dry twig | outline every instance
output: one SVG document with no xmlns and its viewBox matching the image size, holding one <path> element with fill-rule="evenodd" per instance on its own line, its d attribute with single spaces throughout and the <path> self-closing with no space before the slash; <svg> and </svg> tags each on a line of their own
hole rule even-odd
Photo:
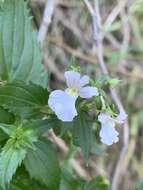
<svg viewBox="0 0 143 190">
<path fill-rule="evenodd" d="M 38 42 L 39 40 L 40 44 L 43 44 L 44 39 L 45 40 L 48 29 L 51 22 L 52 17 L 54 12 L 54 9 L 56 4 L 56 0 L 48 0 L 46 4 L 46 6 L 44 12 L 42 23 L 39 30 L 38 35 Z"/>
</svg>

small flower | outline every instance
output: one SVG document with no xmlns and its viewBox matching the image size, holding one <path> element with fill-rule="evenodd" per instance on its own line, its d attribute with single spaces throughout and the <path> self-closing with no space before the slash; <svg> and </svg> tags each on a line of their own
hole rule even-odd
<svg viewBox="0 0 143 190">
<path fill-rule="evenodd" d="M 98 115 L 98 120 L 100 121 L 101 125 L 101 129 L 99 135 L 101 139 L 101 142 L 108 145 L 113 145 L 111 144 L 115 143 L 119 141 L 118 135 L 120 134 L 116 131 L 115 127 L 116 123 L 121 124 L 123 124 L 127 116 L 126 113 L 120 113 L 115 119 L 111 117 L 111 116 L 106 113 L 100 113 L 99 117 Z"/>
<path fill-rule="evenodd" d="M 76 101 L 79 95 L 82 98 L 90 99 L 92 96 L 98 96 L 98 90 L 96 87 L 84 86 L 87 85 L 89 82 L 89 77 L 85 75 L 86 76 L 81 77 L 79 73 L 74 71 L 68 71 L 66 72 L 65 73 L 66 83 L 68 88 L 65 89 L 65 91 L 60 90 L 56 90 L 51 93 L 49 97 L 48 103 L 50 107 L 55 113 L 60 120 L 65 121 L 72 121 L 75 116 L 77 116 L 77 112 L 75 106 Z"/>
</svg>

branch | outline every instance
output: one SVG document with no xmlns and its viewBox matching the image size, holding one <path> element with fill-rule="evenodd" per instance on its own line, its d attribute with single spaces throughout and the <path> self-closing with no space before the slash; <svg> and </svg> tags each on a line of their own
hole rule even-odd
<svg viewBox="0 0 143 190">
<path fill-rule="evenodd" d="M 123 8 L 124 10 L 124 8 L 128 2 L 128 0 L 120 0 L 117 5 L 115 8 L 114 6 L 114 8 L 109 15 L 106 20 L 105 23 L 106 26 L 111 26 L 114 21 L 120 13 L 122 10 Z"/>
<path fill-rule="evenodd" d="M 103 47 L 103 37 L 101 27 L 101 19 L 99 2 L 100 1 L 96 0 L 95 7 L 94 7 L 90 4 L 88 0 L 84 0 L 85 3 L 87 7 L 92 18 L 93 32 L 93 38 L 95 42 L 95 44 L 97 48 L 97 55 L 99 63 L 100 66 L 103 73 L 109 75 L 109 73 L 104 60 Z M 125 121 L 123 128 L 124 137 L 123 139 L 123 143 L 120 154 L 119 159 L 116 166 L 114 176 L 113 174 L 112 186 L 112 190 L 117 190 L 118 188 L 119 180 L 123 172 L 124 168 L 122 168 L 122 162 L 124 161 L 128 146 L 129 138 L 129 132 L 128 121 Z M 115 89 L 111 88 L 110 87 L 110 91 L 112 98 L 114 101 L 120 113 L 126 113 L 122 103 L 119 98 L 117 93 Z"/>
<path fill-rule="evenodd" d="M 75 49 L 69 46 L 65 43 L 64 42 L 62 38 L 58 38 L 55 36 L 53 36 L 49 35 L 47 39 L 49 40 L 47 41 L 58 46 L 63 49 L 67 52 L 73 56 L 85 61 L 86 62 L 93 63 L 91 64 L 96 64 L 95 59 L 96 61 L 96 56 L 94 56 L 91 54 L 84 53 L 78 49 Z"/>
<path fill-rule="evenodd" d="M 51 22 L 52 17 L 54 12 L 54 9 L 56 4 L 56 0 L 48 0 L 46 4 L 46 6 L 44 12 L 43 18 L 38 34 L 38 43 L 39 41 L 42 46 L 44 41 L 45 40 L 48 29 Z"/>
</svg>

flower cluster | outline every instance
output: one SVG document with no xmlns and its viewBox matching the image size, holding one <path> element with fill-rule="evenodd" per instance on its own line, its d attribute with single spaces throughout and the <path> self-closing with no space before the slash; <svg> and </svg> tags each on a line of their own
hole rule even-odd
<svg viewBox="0 0 143 190">
<path fill-rule="evenodd" d="M 58 118 L 59 119 L 65 122 L 68 122 L 73 121 L 74 117 L 78 115 L 76 108 L 76 101 L 78 97 L 89 99 L 93 97 L 94 96 L 98 96 L 99 94 L 98 89 L 95 87 L 87 86 L 89 83 L 90 79 L 89 77 L 85 75 L 81 77 L 80 73 L 73 71 L 68 71 L 64 73 L 66 74 L 65 75 L 67 87 L 64 91 L 62 90 L 56 90 L 52 92 L 51 93 L 49 97 L 48 103 L 50 108 L 54 111 Z M 119 114 L 116 118 L 112 118 L 109 114 L 105 113 L 100 113 L 98 117 L 98 120 L 101 124 L 100 136 L 101 140 L 104 144 L 111 145 L 114 143 L 118 142 L 119 138 L 118 137 L 119 133 L 115 130 L 115 127 L 116 123 L 122 124 L 126 118 L 126 114 Z"/>
</svg>

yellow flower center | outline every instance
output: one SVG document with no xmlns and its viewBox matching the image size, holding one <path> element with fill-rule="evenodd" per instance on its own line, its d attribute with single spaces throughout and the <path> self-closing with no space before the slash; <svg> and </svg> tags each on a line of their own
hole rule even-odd
<svg viewBox="0 0 143 190">
<path fill-rule="evenodd" d="M 74 87 L 70 88 L 67 89 L 68 94 L 73 95 L 71 96 L 76 96 L 78 92 L 78 89 Z"/>
</svg>

